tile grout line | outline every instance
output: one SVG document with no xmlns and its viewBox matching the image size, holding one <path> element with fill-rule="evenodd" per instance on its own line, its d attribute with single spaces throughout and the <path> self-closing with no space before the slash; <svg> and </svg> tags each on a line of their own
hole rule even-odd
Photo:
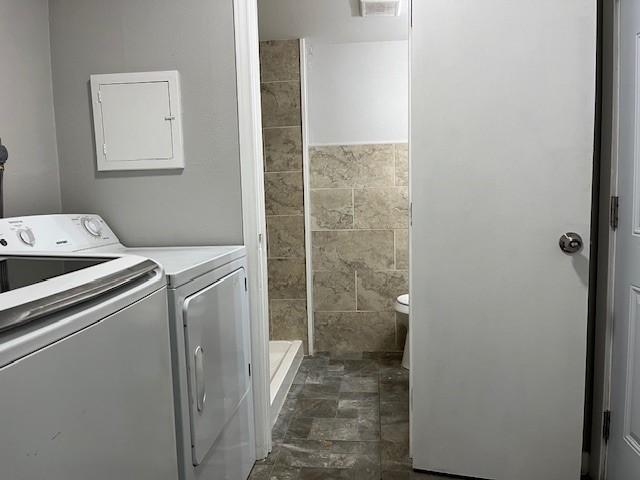
<svg viewBox="0 0 640 480">
<path fill-rule="evenodd" d="M 355 286 L 354 284 L 355 298 L 355 311 L 358 312 L 358 288 L 357 281 L 358 277 L 357 273 L 357 269 L 355 269 L 354 272 L 354 278 Z"/>
<path fill-rule="evenodd" d="M 388 190 L 407 189 L 407 186 L 390 184 L 388 185 L 372 185 L 368 186 L 356 185 L 352 185 L 324 186 L 313 186 L 310 190 L 314 191 L 323 190 L 321 191 L 342 190 L 354 189 L 357 190 Z M 279 173 L 277 172 L 265 172 L 268 173 Z"/>
<path fill-rule="evenodd" d="M 379 474 L 380 478 L 382 478 L 382 472 L 383 468 L 382 463 L 382 454 L 383 446 L 382 441 L 381 404 L 382 404 L 381 399 L 382 395 L 381 378 L 380 366 L 378 364 L 377 374 L 378 372 L 378 414 L 379 436 L 379 444 L 378 442 L 379 450 L 378 454 Z"/>
<path fill-rule="evenodd" d="M 396 271 L 398 270 L 397 265 L 397 256 L 396 237 L 396 231 L 394 228 L 393 233 L 393 246 L 394 266 L 394 270 Z"/>
<path fill-rule="evenodd" d="M 351 189 L 352 197 L 352 226 L 355 230 L 356 227 L 355 202 L 355 188 L 353 188 Z"/>
<path fill-rule="evenodd" d="M 398 187 L 397 182 L 397 147 L 395 143 L 393 147 L 394 153 L 394 186 Z"/>
<path fill-rule="evenodd" d="M 269 171 L 265 171 L 264 173 L 265 175 L 274 174 L 280 174 L 285 173 L 289 174 L 298 173 L 302 174 L 303 172 L 303 170 L 301 169 L 299 170 L 287 170 Z"/>
<path fill-rule="evenodd" d="M 263 126 L 262 128 L 263 132 L 266 130 L 289 129 L 296 128 L 301 128 L 301 125 L 283 125 L 281 126 L 275 125 L 273 126 Z"/>
<path fill-rule="evenodd" d="M 398 317 L 397 312 L 394 311 L 394 345 L 396 349 L 399 348 L 398 335 Z"/>
<path fill-rule="evenodd" d="M 301 256 L 269 256 L 268 255 L 267 260 L 304 260 L 305 258 L 304 256 L 300 257 Z"/>
<path fill-rule="evenodd" d="M 369 232 L 373 231 L 378 232 L 392 232 L 397 228 L 393 227 L 383 228 L 377 227 L 379 228 L 356 228 L 346 229 L 348 228 L 340 229 L 318 229 L 312 230 L 315 232 Z M 406 227 L 399 227 L 396 229 L 406 229 Z M 280 216 L 278 215 L 274 215 L 270 214 L 267 216 Z M 291 215 L 296 215 L 295 213 Z"/>
<path fill-rule="evenodd" d="M 291 79 L 289 80 L 280 80 L 262 81 L 261 80 L 260 85 L 266 85 L 282 83 L 300 83 L 300 79 Z"/>
</svg>

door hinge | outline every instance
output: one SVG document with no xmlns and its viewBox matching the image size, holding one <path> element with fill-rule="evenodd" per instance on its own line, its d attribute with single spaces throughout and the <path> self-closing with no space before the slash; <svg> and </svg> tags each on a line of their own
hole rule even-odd
<svg viewBox="0 0 640 480">
<path fill-rule="evenodd" d="M 610 437 L 611 417 L 611 412 L 610 410 L 606 410 L 603 414 L 603 433 L 602 431 L 604 441 L 606 442 L 608 441 Z"/>
<path fill-rule="evenodd" d="M 103 144 L 103 155 L 106 156 L 107 154 L 107 145 L 105 144 Z"/>
<path fill-rule="evenodd" d="M 610 203 L 610 225 L 612 230 L 617 230 L 619 222 L 619 196 L 611 196 Z"/>
<path fill-rule="evenodd" d="M 409 25 L 410 23 L 410 28 L 413 28 L 413 1 L 411 1 L 409 7 L 410 20 Z"/>
<path fill-rule="evenodd" d="M 102 103 L 102 93 L 99 89 L 97 95 L 98 99 L 98 103 Z"/>
<path fill-rule="evenodd" d="M 411 413 L 413 410 L 413 388 L 410 389 L 409 402 L 409 407 Z"/>
<path fill-rule="evenodd" d="M 252 373 L 251 369 L 251 365 L 249 362 L 248 367 L 249 377 L 251 377 Z"/>
<path fill-rule="evenodd" d="M 245 291 L 248 291 L 248 284 L 247 277 L 245 277 L 244 280 L 244 285 Z"/>
</svg>

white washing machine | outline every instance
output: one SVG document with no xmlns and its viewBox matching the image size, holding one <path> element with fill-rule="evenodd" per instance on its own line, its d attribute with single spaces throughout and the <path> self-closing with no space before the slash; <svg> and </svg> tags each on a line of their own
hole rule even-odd
<svg viewBox="0 0 640 480">
<path fill-rule="evenodd" d="M 106 254 L 135 255 L 152 259 L 164 268 L 167 280 L 172 364 L 175 407 L 178 466 L 181 480 L 243 480 L 247 478 L 255 461 L 255 441 L 251 373 L 249 312 L 247 282 L 246 249 L 242 246 L 132 248 L 124 247 L 104 220 L 97 215 L 47 215 L 12 219 L 22 222 L 21 240 L 27 244 L 35 237 L 32 249 L 38 250 L 37 236 L 29 232 L 41 230 L 60 233 L 54 250 L 96 255 Z"/>
<path fill-rule="evenodd" d="M 0 220 L 0 366 L 0 478 L 14 480 L 48 479 L 53 480 L 110 480 L 114 478 L 148 480 L 175 480 L 178 474 L 176 435 L 173 423 L 175 414 L 166 283 L 161 267 L 148 259 L 132 256 L 56 253 L 41 255 L 24 241 L 56 250 L 56 242 L 65 238 L 56 232 L 23 230 L 23 221 Z M 13 249 L 14 255 L 3 254 Z"/>
</svg>

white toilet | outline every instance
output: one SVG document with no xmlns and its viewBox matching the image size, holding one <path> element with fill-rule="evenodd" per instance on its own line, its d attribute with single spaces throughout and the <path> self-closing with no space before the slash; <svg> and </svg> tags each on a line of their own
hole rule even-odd
<svg viewBox="0 0 640 480">
<path fill-rule="evenodd" d="M 395 305 L 395 310 L 400 313 L 407 314 L 407 334 L 405 342 L 403 357 L 402 361 L 402 365 L 405 369 L 409 369 L 410 365 L 410 347 L 409 336 L 410 332 L 408 315 L 409 315 L 409 294 L 404 294 L 397 297 Z"/>
</svg>

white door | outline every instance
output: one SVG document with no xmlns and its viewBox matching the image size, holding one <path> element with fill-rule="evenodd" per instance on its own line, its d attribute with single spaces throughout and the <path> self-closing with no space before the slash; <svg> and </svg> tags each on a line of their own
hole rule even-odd
<svg viewBox="0 0 640 480">
<path fill-rule="evenodd" d="M 624 480 L 640 478 L 640 207 L 640 179 L 638 143 L 638 118 L 640 103 L 638 76 L 640 67 L 640 0 L 619 0 L 619 69 L 620 81 L 619 85 L 618 192 L 620 199 L 619 229 L 616 234 L 616 244 L 614 308 L 614 332 L 611 409 L 612 421 L 607 462 L 610 480 Z"/>
<path fill-rule="evenodd" d="M 568 480 L 580 478 L 586 353 L 591 194 L 594 132 L 597 0 L 414 0 L 411 40 L 411 181 L 412 209 L 411 254 L 412 449 L 414 468 L 498 480 Z M 583 238 L 584 249 L 572 255 L 562 253 L 558 241 L 565 232 L 575 232 Z"/>
</svg>

